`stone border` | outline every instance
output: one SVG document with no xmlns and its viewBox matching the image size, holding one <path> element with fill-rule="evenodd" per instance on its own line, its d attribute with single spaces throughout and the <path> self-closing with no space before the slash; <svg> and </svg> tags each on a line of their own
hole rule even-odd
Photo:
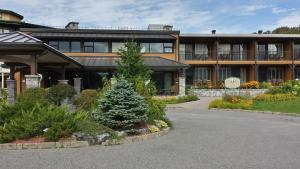
<svg viewBox="0 0 300 169">
<path fill-rule="evenodd" d="M 123 140 L 119 140 L 113 139 L 115 140 L 109 140 L 101 144 L 105 146 L 116 145 L 125 144 L 137 142 L 153 139 L 158 137 L 163 136 L 170 132 L 171 128 L 169 127 L 168 127 L 158 131 L 160 132 L 146 134 L 142 135 L 132 136 L 125 137 Z"/>
<path fill-rule="evenodd" d="M 74 148 L 85 147 L 89 146 L 88 142 L 86 141 L 66 141 L 64 142 L 52 142 L 34 143 L 12 143 L 0 144 L 0 150 L 16 150 L 33 149 L 47 149 L 64 148 Z"/>
<path fill-rule="evenodd" d="M 253 110 L 237 109 L 223 109 L 213 108 L 208 110 L 210 110 L 210 111 L 214 110 L 225 111 L 242 112 L 260 113 L 267 114 L 278 115 L 282 115 L 291 116 L 300 117 L 300 114 L 295 113 L 291 113 L 277 112 L 267 111 Z"/>
<path fill-rule="evenodd" d="M 63 142 L 53 142 L 33 143 L 10 143 L 0 144 L 0 150 L 17 150 L 36 149 L 46 149 L 67 148 L 75 148 L 86 147 L 90 146 L 88 142 L 89 141 L 65 141 Z M 101 144 L 103 146 L 117 145 L 129 143 L 153 139 L 167 134 L 171 129 L 170 127 L 167 128 L 165 128 L 160 131 L 155 133 L 145 134 L 146 135 L 130 136 L 126 137 L 123 139 L 119 140 L 115 139 L 106 141 Z"/>
</svg>

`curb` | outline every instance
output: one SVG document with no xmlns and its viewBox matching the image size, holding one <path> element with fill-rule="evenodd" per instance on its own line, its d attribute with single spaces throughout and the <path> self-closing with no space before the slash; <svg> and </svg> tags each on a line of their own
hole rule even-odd
<svg viewBox="0 0 300 169">
<path fill-rule="evenodd" d="M 236 109 L 221 109 L 214 108 L 210 109 L 207 110 L 211 111 L 215 110 L 222 111 L 228 111 L 239 112 L 243 112 L 258 113 L 267 114 L 278 115 L 282 115 L 291 116 L 300 117 L 300 114 L 294 113 L 290 113 L 278 112 L 266 111 L 252 110 Z"/>
<path fill-rule="evenodd" d="M 17 150 L 34 149 L 47 149 L 64 148 L 73 148 L 88 147 L 89 145 L 87 141 L 68 141 L 64 142 L 52 142 L 34 143 L 12 143 L 0 144 L 0 150 Z"/>
<path fill-rule="evenodd" d="M 137 142 L 144 141 L 156 138 L 162 136 L 163 136 L 170 132 L 171 128 L 169 127 L 167 128 L 165 128 L 160 131 L 155 133 L 145 134 L 146 135 L 130 136 L 126 137 L 122 140 L 118 140 L 114 139 L 115 140 L 109 140 L 101 144 L 101 145 L 108 146 L 114 145 L 127 144 Z"/>
<path fill-rule="evenodd" d="M 10 143 L 0 144 L 0 150 L 18 150 L 37 149 L 46 149 L 67 148 L 75 148 L 88 147 L 90 146 L 88 142 L 89 141 L 64 141 L 62 142 L 53 142 L 33 143 Z M 111 140 L 107 140 L 107 141 L 102 143 L 100 146 L 107 146 L 124 144 L 131 143 L 148 140 L 156 138 L 167 134 L 171 129 L 170 127 L 163 129 L 159 132 L 142 135 L 125 137 L 124 139 L 120 140 L 115 139 Z"/>
</svg>

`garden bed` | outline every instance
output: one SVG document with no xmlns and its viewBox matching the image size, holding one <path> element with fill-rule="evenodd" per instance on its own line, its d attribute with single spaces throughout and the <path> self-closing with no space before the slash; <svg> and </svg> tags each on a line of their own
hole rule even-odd
<svg viewBox="0 0 300 169">
<path fill-rule="evenodd" d="M 215 100 L 210 103 L 209 108 L 226 109 L 238 109 L 268 112 L 279 112 L 282 114 L 288 113 L 293 115 L 296 114 L 300 114 L 300 81 L 290 81 L 284 83 L 280 86 L 272 87 L 267 90 L 265 94 L 261 94 L 254 97 L 247 95 L 230 95 L 228 94 L 224 95 L 222 99 Z"/>
</svg>

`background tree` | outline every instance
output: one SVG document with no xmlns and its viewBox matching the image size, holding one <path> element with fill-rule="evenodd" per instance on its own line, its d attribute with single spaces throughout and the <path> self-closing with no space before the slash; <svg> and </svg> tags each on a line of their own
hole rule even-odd
<svg viewBox="0 0 300 169">
<path fill-rule="evenodd" d="M 135 78 L 139 78 L 145 81 L 150 79 L 151 77 L 151 72 L 152 72 L 144 63 L 143 55 L 142 55 L 140 46 L 137 42 L 133 41 L 132 41 L 125 43 L 124 48 L 120 48 L 118 52 L 118 54 L 121 58 L 121 59 L 118 63 L 117 72 L 118 70 L 118 76 L 122 76 L 123 77 L 127 80 L 132 83 L 135 83 Z"/>
</svg>

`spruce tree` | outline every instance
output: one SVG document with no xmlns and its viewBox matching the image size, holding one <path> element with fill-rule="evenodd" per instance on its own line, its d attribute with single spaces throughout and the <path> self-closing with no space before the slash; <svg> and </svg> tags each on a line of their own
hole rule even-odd
<svg viewBox="0 0 300 169">
<path fill-rule="evenodd" d="M 147 121 L 147 112 L 148 106 L 144 103 L 144 98 L 138 95 L 134 90 L 132 84 L 121 78 L 117 82 L 110 91 L 105 94 L 105 99 L 101 100 L 99 106 L 93 114 L 95 119 L 101 123 L 113 129 L 131 131 L 138 127 Z"/>
<path fill-rule="evenodd" d="M 118 63 L 117 72 L 118 70 L 118 76 L 124 77 L 127 80 L 132 83 L 135 83 L 136 78 L 139 78 L 145 81 L 150 79 L 151 71 L 144 63 L 143 55 L 142 55 L 140 46 L 137 42 L 133 41 L 132 41 L 125 43 L 124 48 L 119 49 L 118 54 L 121 58 L 121 59 Z"/>
</svg>

